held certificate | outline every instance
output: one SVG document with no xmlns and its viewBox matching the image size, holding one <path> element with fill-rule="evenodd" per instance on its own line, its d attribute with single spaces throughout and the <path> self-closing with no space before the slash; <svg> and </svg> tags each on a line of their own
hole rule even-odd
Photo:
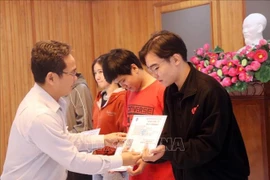
<svg viewBox="0 0 270 180">
<path fill-rule="evenodd" d="M 127 135 L 127 138 L 123 146 L 125 148 L 127 148 L 136 152 L 142 152 L 145 147 L 147 146 L 149 150 L 156 148 L 157 145 L 164 126 L 167 116 L 165 115 L 134 115 Z"/>
<path fill-rule="evenodd" d="M 149 150 L 156 148 L 157 145 L 164 126 L 167 116 L 165 115 L 134 115 L 128 132 L 127 134 L 127 138 L 125 142 L 122 147 L 118 147 L 116 150 L 115 155 L 118 155 L 122 153 L 122 150 L 127 148 L 129 151 L 133 151 L 142 153 L 143 149 L 147 146 Z M 114 169 L 109 170 L 111 171 L 126 171 L 129 166 L 124 166 Z"/>
</svg>

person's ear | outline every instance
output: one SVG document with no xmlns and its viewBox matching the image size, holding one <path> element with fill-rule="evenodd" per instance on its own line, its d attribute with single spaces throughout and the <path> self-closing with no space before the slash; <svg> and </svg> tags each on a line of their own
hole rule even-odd
<svg viewBox="0 0 270 180">
<path fill-rule="evenodd" d="M 55 79 L 54 74 L 55 73 L 49 72 L 45 78 L 45 81 L 49 83 L 49 84 L 53 83 L 54 79 Z"/>
<path fill-rule="evenodd" d="M 172 59 L 173 63 L 177 65 L 178 64 L 182 61 L 183 61 L 182 56 L 179 54 L 173 54 Z"/>
<path fill-rule="evenodd" d="M 132 64 L 131 65 L 131 71 L 134 71 L 137 75 L 139 71 L 139 68 L 136 66 L 138 65 Z"/>
</svg>

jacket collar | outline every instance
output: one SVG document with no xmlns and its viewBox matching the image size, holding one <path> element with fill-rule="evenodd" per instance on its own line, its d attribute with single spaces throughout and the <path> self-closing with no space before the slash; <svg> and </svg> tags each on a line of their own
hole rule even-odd
<svg viewBox="0 0 270 180">
<path fill-rule="evenodd" d="M 184 99 L 195 94 L 196 94 L 197 90 L 197 71 L 193 66 L 191 63 L 188 63 L 190 67 L 190 71 L 183 85 L 180 90 L 179 92 L 178 89 L 175 83 L 171 85 L 168 87 L 169 95 L 179 94 L 179 93 L 183 95 L 183 99 Z"/>
<path fill-rule="evenodd" d="M 188 63 L 190 67 L 190 71 L 181 89 L 180 88 L 180 92 L 184 94 L 183 100 L 184 98 L 185 100 L 185 98 L 193 95 L 196 94 L 197 90 L 197 71 L 189 61 Z"/>
</svg>

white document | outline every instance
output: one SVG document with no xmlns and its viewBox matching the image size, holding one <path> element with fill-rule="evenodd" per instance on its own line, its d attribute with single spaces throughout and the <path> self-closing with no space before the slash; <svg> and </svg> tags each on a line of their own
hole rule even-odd
<svg viewBox="0 0 270 180">
<path fill-rule="evenodd" d="M 141 153 L 146 146 L 150 150 L 156 148 L 161 134 L 167 117 L 166 115 L 134 115 L 128 132 L 127 134 L 127 138 L 123 146 L 124 147 L 118 147 L 115 154 L 121 154 L 123 149 L 127 148 L 129 151 L 133 151 Z M 122 166 L 122 167 L 115 169 L 111 170 L 114 171 L 124 171 L 130 166 Z"/>
<path fill-rule="evenodd" d="M 145 147 L 147 146 L 149 150 L 156 148 L 161 134 L 167 117 L 166 115 L 134 115 L 127 135 L 127 138 L 124 144 L 124 148 L 128 148 L 130 151 L 141 152 L 142 152 Z"/>
<path fill-rule="evenodd" d="M 86 131 L 81 132 L 82 134 L 93 135 L 99 135 L 100 129 L 101 128 L 96 128 L 98 129 L 94 129 Z"/>
</svg>

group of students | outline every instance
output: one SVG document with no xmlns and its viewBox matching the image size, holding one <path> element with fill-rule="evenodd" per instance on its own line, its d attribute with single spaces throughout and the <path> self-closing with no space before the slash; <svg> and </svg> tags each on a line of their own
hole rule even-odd
<svg viewBox="0 0 270 180">
<path fill-rule="evenodd" d="M 244 143 L 236 120 L 233 111 L 229 95 L 221 85 L 211 77 L 196 70 L 187 60 L 187 50 L 184 41 L 176 34 L 166 31 L 160 31 L 152 36 L 142 48 L 139 54 L 139 58 L 131 51 L 124 49 L 114 49 L 98 58 L 93 62 L 92 71 L 98 86 L 103 89 L 98 95 L 94 102 L 93 115 L 93 128 L 101 128 L 100 134 L 104 135 L 91 136 L 81 133 L 75 134 L 69 132 L 66 128 L 65 114 L 66 108 L 62 98 L 71 92 L 73 84 L 77 80 L 76 63 L 67 44 L 54 41 L 44 42 L 38 42 L 32 50 L 31 67 L 36 83 L 19 106 L 16 116 L 11 129 L 6 159 L 1 180 L 12 179 L 46 179 L 59 180 L 67 178 L 66 169 L 72 171 L 84 174 L 94 174 L 94 179 L 121 179 L 156 180 L 160 179 L 195 180 L 207 179 L 220 180 L 247 180 L 249 175 L 249 164 Z M 123 142 L 125 134 L 119 132 L 127 132 L 134 114 L 161 115 L 166 113 L 167 119 L 161 137 L 160 145 L 150 153 L 146 148 L 142 154 L 127 151 L 119 155 L 113 155 L 117 144 Z M 108 172 L 112 169 L 123 165 L 130 165 L 134 167 L 126 172 Z M 16 151 L 19 147 L 28 151 Z M 93 155 L 84 151 L 93 151 Z M 147 72 L 143 66 L 149 68 Z"/>
<path fill-rule="evenodd" d="M 93 61 L 92 68 L 93 76 L 98 86 L 101 90 L 94 101 L 92 114 L 93 124 L 92 129 L 100 128 L 100 134 L 108 134 L 114 132 L 127 132 L 131 121 L 134 114 L 162 115 L 163 109 L 163 96 L 165 87 L 152 76 L 144 70 L 142 64 L 133 52 L 123 49 L 113 49 L 109 53 L 102 55 Z M 117 180 L 128 179 L 138 179 L 142 180 L 151 178 L 156 179 L 161 179 L 166 178 L 169 180 L 173 180 L 174 178 L 171 165 L 169 161 L 157 164 L 147 164 L 141 160 L 133 169 L 128 169 L 128 172 L 108 172 L 101 174 L 92 175 L 94 180 L 106 179 L 109 180 L 113 179 Z M 94 154 L 105 155 L 114 155 L 116 149 L 111 147 L 106 147 L 94 151 Z M 84 123 L 81 119 L 79 124 L 75 124 L 71 130 L 75 129 L 79 125 L 85 129 L 90 122 Z M 79 174 L 75 174 L 76 178 L 68 178 L 71 179 L 83 179 L 81 177 L 90 179 L 90 177 Z M 73 103 L 68 103 L 73 107 Z M 76 99 L 80 99 L 79 95 Z M 75 119 L 74 117 L 67 119 Z M 121 76 L 117 77 L 119 73 Z M 81 80 L 79 78 L 76 82 Z M 107 76 L 106 80 L 104 76 Z M 122 78 L 119 80 L 116 78 Z M 78 103 L 82 105 L 83 103 Z"/>
</svg>

